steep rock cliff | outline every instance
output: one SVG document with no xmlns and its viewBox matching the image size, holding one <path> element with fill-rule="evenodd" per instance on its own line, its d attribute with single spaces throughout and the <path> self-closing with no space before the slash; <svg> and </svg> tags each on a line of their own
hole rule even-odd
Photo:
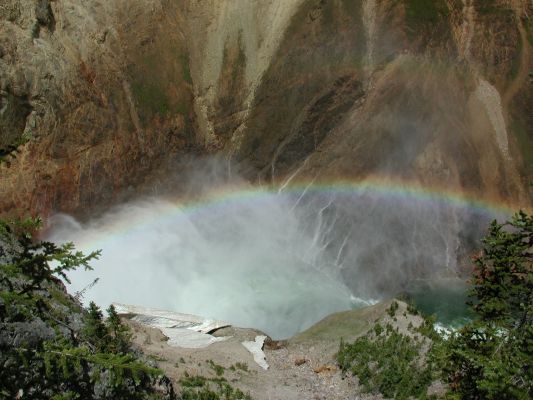
<svg viewBox="0 0 533 400">
<path fill-rule="evenodd" d="M 367 1 L 358 7 L 352 2 L 306 2 L 295 18 L 257 93 L 254 106 L 236 152 L 239 157 L 267 177 L 284 178 L 301 165 L 296 178 L 326 180 L 336 177 L 362 178 L 374 174 L 420 181 L 424 184 L 463 189 L 483 195 L 525 201 L 523 158 L 530 157 L 532 149 L 531 137 L 520 144 L 511 126 L 516 123 L 510 115 L 528 115 L 524 104 L 530 104 L 527 76 L 530 64 L 530 44 L 525 42 L 525 33 L 518 9 L 505 2 L 493 2 L 492 8 L 480 8 L 480 2 Z M 522 96 L 522 106 L 512 99 Z M 351 88 L 347 91 L 343 82 L 349 82 Z"/>
<path fill-rule="evenodd" d="M 531 88 L 528 75 L 533 68 L 531 55 L 533 6 L 526 0 L 208 0 L 204 1 L 138 0 L 8 0 L 0 6 L 0 149 L 12 149 L 0 169 L 0 207 L 3 212 L 26 211 L 45 213 L 55 210 L 77 212 L 116 202 L 135 192 L 149 191 L 160 178 L 182 173 L 180 160 L 191 155 L 222 154 L 250 180 L 301 180 L 360 179 L 373 175 L 409 180 L 528 205 L 527 180 L 532 174 Z"/>
<path fill-rule="evenodd" d="M 177 153 L 194 148 L 194 114 L 192 108 L 192 87 L 180 11 L 173 2 L 116 0 L 110 1 L 57 1 L 9 0 L 0 7 L 1 22 L 0 27 L 0 75 L 2 108 L 0 122 L 0 144 L 2 148 L 17 140 L 25 144 L 5 160 L 0 170 L 2 209 L 45 213 L 59 209 L 71 211 L 116 201 L 121 193 L 142 183 L 151 173 Z M 43 11 L 47 17 L 38 17 Z"/>
</svg>

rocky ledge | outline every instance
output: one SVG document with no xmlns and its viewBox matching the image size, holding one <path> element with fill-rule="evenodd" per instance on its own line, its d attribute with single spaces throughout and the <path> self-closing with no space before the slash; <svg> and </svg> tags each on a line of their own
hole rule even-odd
<svg viewBox="0 0 533 400">
<path fill-rule="evenodd" d="M 344 375 L 338 365 L 336 358 L 341 338 L 348 343 L 368 332 L 378 323 L 385 325 L 389 324 L 403 334 L 409 334 L 408 326 L 420 327 L 424 321 L 420 316 L 409 313 L 407 304 L 399 301 L 391 300 L 360 309 L 332 314 L 305 331 L 287 340 L 277 341 L 267 337 L 262 348 L 268 368 L 257 363 L 252 353 L 244 346 L 242 342 L 251 342 L 266 334 L 254 329 L 225 326 L 210 331 L 210 335 L 217 340 L 202 348 L 187 348 L 188 345 L 178 346 L 174 343 L 146 317 L 138 319 L 133 313 L 128 313 L 125 318 L 134 333 L 133 341 L 145 354 L 158 360 L 159 366 L 178 388 L 184 384 L 183 377 L 204 377 L 208 379 L 224 378 L 233 385 L 256 400 L 281 399 L 366 399 L 383 398 L 375 395 L 362 393 L 355 377 Z M 391 316 L 391 306 L 395 302 L 399 305 Z M 432 391 L 438 390 L 438 384 L 431 386 Z"/>
</svg>

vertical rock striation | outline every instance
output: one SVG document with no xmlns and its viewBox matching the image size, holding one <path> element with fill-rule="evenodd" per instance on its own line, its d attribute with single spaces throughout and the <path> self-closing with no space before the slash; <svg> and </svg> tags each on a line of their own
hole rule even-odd
<svg viewBox="0 0 533 400">
<path fill-rule="evenodd" d="M 529 73 L 533 69 L 531 51 L 533 6 L 526 0 L 437 0 L 429 2 L 414 0 L 289 0 L 216 0 L 174 2 L 169 0 L 4 0 L 0 6 L 0 146 L 3 163 L 0 167 L 0 209 L 2 213 L 67 211 L 76 212 L 113 204 L 135 193 L 152 191 L 163 178 L 183 173 L 181 160 L 190 156 L 221 153 L 250 180 L 362 179 L 372 174 L 444 187 L 522 204 L 529 203 L 526 181 L 533 176 Z"/>
</svg>

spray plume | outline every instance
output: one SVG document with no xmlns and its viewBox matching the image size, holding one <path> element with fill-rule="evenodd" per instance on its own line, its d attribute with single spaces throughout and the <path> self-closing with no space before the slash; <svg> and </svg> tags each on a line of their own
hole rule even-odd
<svg viewBox="0 0 533 400">
<path fill-rule="evenodd" d="M 458 263 L 469 244 L 480 237 L 487 215 L 464 204 L 428 200 L 405 193 L 379 190 L 369 187 L 347 190 L 334 187 L 304 187 L 274 191 L 241 186 L 230 190 L 231 196 L 205 195 L 202 202 L 190 205 L 157 199 L 146 199 L 122 205 L 83 225 L 70 216 L 58 214 L 53 218 L 49 239 L 60 242 L 73 241 L 81 250 L 103 249 L 103 257 L 94 264 L 94 271 L 77 273 L 72 276 L 73 290 L 80 290 L 99 276 L 100 282 L 84 295 L 85 301 L 93 300 L 104 307 L 114 301 L 189 313 L 226 320 L 238 326 L 258 328 L 276 338 L 286 338 L 306 328 L 332 312 L 350 309 L 397 293 L 418 280 L 433 281 L 458 275 Z"/>
</svg>

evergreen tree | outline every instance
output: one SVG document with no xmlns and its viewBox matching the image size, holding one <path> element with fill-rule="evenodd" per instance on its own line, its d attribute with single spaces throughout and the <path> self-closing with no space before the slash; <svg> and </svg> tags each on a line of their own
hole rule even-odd
<svg viewBox="0 0 533 400">
<path fill-rule="evenodd" d="M 470 295 L 474 300 L 472 305 L 475 312 L 488 324 L 519 330 L 526 324 L 531 322 L 533 311 L 531 307 L 533 295 L 533 216 L 529 216 L 523 212 L 519 212 L 511 221 L 505 224 L 498 224 L 495 220 L 490 226 L 488 235 L 483 241 L 484 246 L 480 255 L 474 258 L 476 268 L 473 280 L 473 288 Z"/>
<path fill-rule="evenodd" d="M 122 353 L 128 351 L 130 344 L 131 340 L 131 336 L 129 328 L 121 322 L 120 318 L 114 306 L 111 304 L 107 310 L 108 317 L 106 322 L 108 329 L 110 333 L 110 338 L 107 349 L 110 351 L 117 353 Z"/>
<path fill-rule="evenodd" d="M 122 325 L 114 307 L 108 310 L 110 318 L 104 323 L 102 311 L 92 302 L 85 311 L 77 300 L 68 294 L 59 278 L 68 281 L 67 272 L 80 267 L 90 269 L 89 262 L 100 254 L 96 252 L 87 256 L 74 250 L 73 244 L 60 245 L 36 240 L 32 234 L 39 226 L 39 220 L 29 220 L 15 223 L 0 221 L 0 398 L 49 399 L 143 399 L 174 398 L 172 386 L 167 378 L 161 376 L 161 371 L 148 365 L 130 350 L 130 342 L 126 327 Z M 83 320 L 83 327 L 79 327 L 79 320 Z"/>
<path fill-rule="evenodd" d="M 93 345 L 99 350 L 103 350 L 105 348 L 106 338 L 108 334 L 106 325 L 104 324 L 102 311 L 100 309 L 94 302 L 90 302 L 86 315 L 84 319 L 85 325 L 83 331 L 86 340 Z"/>
<path fill-rule="evenodd" d="M 473 286 L 470 295 L 472 299 L 471 305 L 478 318 L 451 337 L 445 370 L 448 375 L 453 389 L 464 399 L 531 399 L 533 384 L 533 371 L 531 367 L 533 357 L 533 217 L 519 211 L 508 223 L 500 224 L 495 221 L 491 224 L 488 235 L 483 241 L 483 250 L 474 260 L 476 266 L 472 282 Z"/>
</svg>

